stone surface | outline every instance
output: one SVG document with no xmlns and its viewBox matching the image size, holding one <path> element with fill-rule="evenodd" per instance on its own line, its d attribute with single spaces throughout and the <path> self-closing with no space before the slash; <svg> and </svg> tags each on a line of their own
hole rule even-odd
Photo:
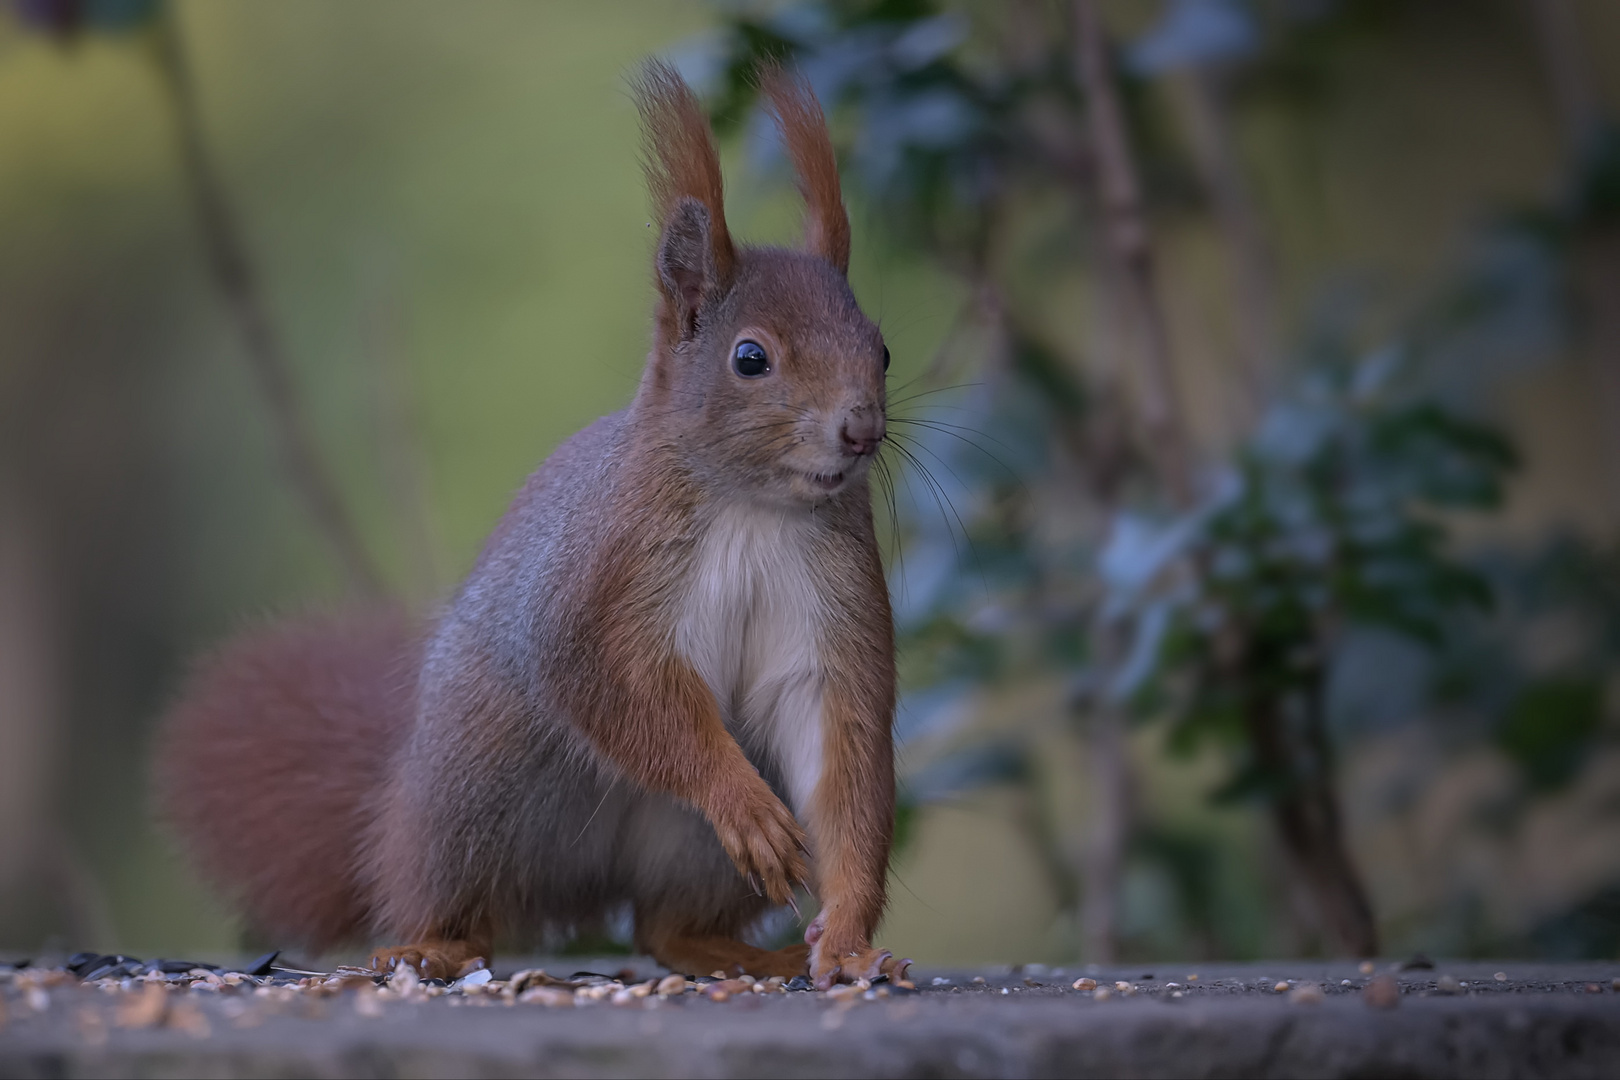
<svg viewBox="0 0 1620 1080">
<path fill-rule="evenodd" d="M 7 1019 L 0 1031 L 0 1077 L 141 1076 L 145 1077 L 870 1076 L 1255 1076 L 1620 1077 L 1620 963 L 1559 965 L 1452 963 L 1395 973 L 1401 991 L 1394 1008 L 1368 1008 L 1361 991 L 1374 976 L 1354 965 L 1291 962 L 1256 965 L 961 972 L 913 969 L 919 992 L 889 994 L 741 993 L 717 1003 L 692 990 L 675 997 L 616 995 L 602 982 L 566 1006 L 512 1003 L 497 995 L 423 997 L 421 988 L 379 993 L 363 978 L 317 992 L 232 990 L 200 980 L 189 989 L 85 988 L 64 976 L 50 987 L 15 980 L 3 996 Z M 152 1024 L 139 995 L 168 1002 L 167 1022 Z M 1080 977 L 1095 978 L 1109 997 L 1071 988 Z M 570 974 L 579 961 L 522 963 Z M 593 964 L 596 971 L 615 971 L 616 961 Z M 634 978 L 658 974 L 643 963 Z"/>
</svg>

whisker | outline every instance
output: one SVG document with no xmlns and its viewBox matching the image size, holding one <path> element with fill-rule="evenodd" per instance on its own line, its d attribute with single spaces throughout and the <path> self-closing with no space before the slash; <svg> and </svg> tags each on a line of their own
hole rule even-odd
<svg viewBox="0 0 1620 1080">
<path fill-rule="evenodd" d="M 982 387 L 984 382 L 969 382 L 948 385 L 925 390 L 905 397 L 892 400 L 888 403 L 891 408 L 924 398 L 954 390 L 976 388 Z M 920 376 L 895 389 L 903 390 L 921 380 Z"/>
<path fill-rule="evenodd" d="M 952 516 L 956 518 L 957 528 L 961 530 L 964 541 L 968 540 L 965 527 L 961 525 L 961 521 L 943 488 L 923 462 L 900 442 L 891 442 L 897 452 L 903 456 L 917 473 L 935 502 L 943 523 L 946 527 L 959 561 L 962 556 L 961 546 L 957 544 L 956 537 L 957 529 L 952 528 Z"/>
<path fill-rule="evenodd" d="M 908 417 L 887 417 L 889 423 L 910 425 L 927 428 L 955 438 L 976 450 L 994 462 L 1007 473 L 1010 478 L 1022 491 L 1026 489 L 1020 476 L 1003 460 L 960 432 L 966 431 L 990 440 L 1009 453 L 1015 453 L 1011 447 L 987 433 L 961 425 L 955 425 L 940 421 Z"/>
</svg>

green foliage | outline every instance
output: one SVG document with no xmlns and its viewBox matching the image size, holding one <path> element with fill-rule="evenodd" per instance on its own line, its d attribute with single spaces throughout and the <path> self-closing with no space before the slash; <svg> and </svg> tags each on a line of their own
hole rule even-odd
<svg viewBox="0 0 1620 1080">
<path fill-rule="evenodd" d="M 1347 627 L 1382 628 L 1438 649 L 1456 624 L 1491 607 L 1489 581 L 1450 551 L 1443 512 L 1496 508 L 1517 455 L 1500 432 L 1402 388 L 1400 354 L 1383 351 L 1352 365 L 1321 368 L 1305 379 L 1301 391 L 1275 405 L 1207 502 L 1157 528 L 1159 545 L 1128 535 L 1140 549 L 1162 553 L 1153 565 L 1139 565 L 1125 549 L 1106 552 L 1102 564 L 1113 584 L 1121 617 L 1133 625 L 1132 659 L 1117 674 L 1114 693 L 1147 714 L 1169 717 L 1171 750 L 1186 754 L 1207 743 L 1232 755 L 1235 772 L 1215 794 L 1217 800 L 1278 797 L 1317 777 L 1324 765 L 1269 768 L 1253 753 L 1253 715 L 1292 714 L 1309 744 L 1325 715 L 1324 683 L 1340 636 Z M 1181 574 L 1179 587 L 1167 590 L 1156 583 L 1174 570 Z M 1141 523 L 1136 532 L 1153 536 L 1155 527 Z"/>
</svg>

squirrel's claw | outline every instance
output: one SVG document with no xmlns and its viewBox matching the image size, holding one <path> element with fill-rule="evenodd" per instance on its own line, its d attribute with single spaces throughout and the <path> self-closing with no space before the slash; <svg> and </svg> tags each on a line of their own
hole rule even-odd
<svg viewBox="0 0 1620 1080">
<path fill-rule="evenodd" d="M 850 983 L 887 977 L 895 981 L 903 978 L 911 963 L 909 959 L 896 960 L 890 950 L 870 947 L 851 951 L 841 956 L 830 956 L 813 944 L 811 958 L 811 977 L 817 989 L 826 990 L 841 982 Z"/>
</svg>

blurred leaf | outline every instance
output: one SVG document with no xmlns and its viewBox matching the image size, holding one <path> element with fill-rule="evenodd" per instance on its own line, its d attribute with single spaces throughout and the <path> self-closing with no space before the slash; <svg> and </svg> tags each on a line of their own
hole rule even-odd
<svg viewBox="0 0 1620 1080">
<path fill-rule="evenodd" d="M 1534 789 L 1551 792 L 1568 784 L 1578 773 L 1603 722 L 1603 687 L 1598 681 L 1550 678 L 1527 685 L 1495 731 L 1496 744 L 1517 763 Z"/>
<path fill-rule="evenodd" d="M 1021 743 L 1006 739 L 980 742 L 958 750 L 937 760 L 909 777 L 904 784 L 905 796 L 912 801 L 927 803 L 956 797 L 984 787 L 1024 781 L 1031 775 L 1027 750 Z"/>
</svg>

